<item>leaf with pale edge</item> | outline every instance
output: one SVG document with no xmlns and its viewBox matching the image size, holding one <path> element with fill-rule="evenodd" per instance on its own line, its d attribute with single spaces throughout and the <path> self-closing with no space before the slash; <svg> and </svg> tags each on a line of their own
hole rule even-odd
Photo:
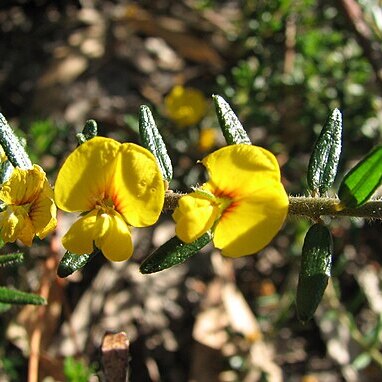
<svg viewBox="0 0 382 382">
<path fill-rule="evenodd" d="M 207 232 L 198 239 L 191 243 L 185 243 L 175 236 L 160 247 L 147 258 L 143 262 L 140 267 L 140 272 L 144 274 L 154 273 L 182 263 L 190 257 L 194 255 L 202 248 L 208 244 L 212 239 L 212 234 Z"/>
<path fill-rule="evenodd" d="M 141 141 L 143 146 L 153 154 L 157 160 L 160 169 L 162 173 L 164 179 L 169 182 L 171 181 L 173 174 L 173 170 L 171 160 L 167 152 L 167 150 L 161 134 L 160 134 L 150 110 L 146 105 L 141 105 L 139 113 L 139 130 Z"/>
<path fill-rule="evenodd" d="M 346 174 L 339 188 L 338 195 L 340 199 L 342 207 L 351 208 L 355 208 L 360 206 L 369 200 L 369 199 L 382 182 L 382 146 L 379 146 L 374 149 L 354 167 Z"/>
<path fill-rule="evenodd" d="M 247 134 L 235 113 L 233 111 L 230 106 L 221 96 L 217 95 L 212 96 L 215 106 L 216 112 L 221 129 L 228 145 L 236 144 L 246 144 L 250 145 L 252 144 Z"/>
<path fill-rule="evenodd" d="M 84 254 L 80 255 L 71 253 L 67 250 L 60 262 L 57 271 L 57 275 L 62 278 L 67 277 L 76 271 L 84 267 L 92 258 L 101 253 L 100 249 L 96 249 L 90 254 Z"/>
<path fill-rule="evenodd" d="M 325 192 L 329 190 L 333 183 L 337 173 L 337 169 L 342 147 L 342 117 L 340 112 L 338 109 L 334 109 L 325 124 L 316 142 L 308 165 L 307 180 L 309 188 L 314 195 L 322 196 Z"/>
</svg>

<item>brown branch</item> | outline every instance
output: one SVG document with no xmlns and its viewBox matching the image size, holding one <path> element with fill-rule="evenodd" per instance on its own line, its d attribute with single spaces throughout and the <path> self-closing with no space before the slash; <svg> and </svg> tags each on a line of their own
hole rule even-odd
<svg viewBox="0 0 382 382">
<path fill-rule="evenodd" d="M 381 93 L 382 91 L 382 51 L 380 42 L 376 41 L 372 31 L 366 22 L 360 5 L 354 0 L 338 0 L 339 7 L 343 10 L 345 15 L 350 23 L 355 34 L 357 40 L 363 51 L 365 56 L 373 68 Z"/>
<path fill-rule="evenodd" d="M 319 219 L 322 216 L 341 217 L 341 216 L 371 219 L 382 219 L 382 200 L 371 200 L 357 208 L 347 208 L 341 209 L 339 206 L 340 199 L 323 197 L 305 197 L 289 196 L 289 208 L 288 215 L 306 217 L 315 220 Z M 167 191 L 163 210 L 166 212 L 172 211 L 177 207 L 178 201 L 184 194 L 179 194 L 171 191 Z"/>
<path fill-rule="evenodd" d="M 43 333 L 46 317 L 48 305 L 36 307 L 34 319 L 34 325 L 30 340 L 30 355 L 28 365 L 28 382 L 39 382 L 39 371 L 40 355 L 41 341 Z M 56 232 L 52 238 L 50 244 L 50 256 L 44 261 L 44 271 L 40 287 L 39 294 L 48 301 L 49 296 L 52 284 L 56 277 L 56 271 L 58 263 L 58 255 L 60 244 Z"/>
</svg>

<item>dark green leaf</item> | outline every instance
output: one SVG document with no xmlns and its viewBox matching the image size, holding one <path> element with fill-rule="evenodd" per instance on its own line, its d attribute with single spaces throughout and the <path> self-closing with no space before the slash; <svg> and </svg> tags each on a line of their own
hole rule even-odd
<svg viewBox="0 0 382 382">
<path fill-rule="evenodd" d="M 352 169 L 345 176 L 339 188 L 338 195 L 341 201 L 341 206 L 349 208 L 356 208 L 363 204 L 367 201 L 382 182 L 382 146 L 379 146 L 374 149 Z"/>
<path fill-rule="evenodd" d="M 61 260 L 57 270 L 57 275 L 62 278 L 67 277 L 76 271 L 84 267 L 92 258 L 101 253 L 101 250 L 96 249 L 90 254 L 85 254 L 81 255 L 70 253 L 72 252 L 66 251 L 66 252 Z"/>
<path fill-rule="evenodd" d="M 232 110 L 230 106 L 221 96 L 217 95 L 212 96 L 214 102 L 219 123 L 226 141 L 228 145 L 237 144 L 247 144 L 251 145 L 251 142 L 247 134 L 235 113 Z"/>
<path fill-rule="evenodd" d="M 0 112 L 0 143 L 3 148 L 6 155 L 8 159 L 14 167 L 18 167 L 24 169 L 28 169 L 32 167 L 32 164 L 26 152 L 23 147 L 6 120 L 4 116 Z"/>
<path fill-rule="evenodd" d="M 183 242 L 176 236 L 172 238 L 160 247 L 147 258 L 143 262 L 140 267 L 140 272 L 144 274 L 154 273 L 171 267 L 178 264 L 182 263 L 190 257 L 197 253 L 202 248 L 208 244 L 212 239 L 212 233 L 207 232 L 194 242 L 188 244 Z"/>
<path fill-rule="evenodd" d="M 296 303 L 298 317 L 301 321 L 305 322 L 311 319 L 321 300 L 329 279 L 331 271 L 331 267 L 333 248 L 332 237 L 328 228 L 321 224 L 314 224 L 308 231 L 305 238 L 302 251 L 301 266 L 297 290 Z"/>
<path fill-rule="evenodd" d="M 156 158 L 158 163 L 164 179 L 169 182 L 171 181 L 173 175 L 173 171 L 172 164 L 165 145 L 161 135 L 158 130 L 151 112 L 149 108 L 145 105 L 141 105 L 139 113 L 139 130 L 141 141 L 143 146 L 151 152 Z"/>
<path fill-rule="evenodd" d="M 315 144 L 309 163 L 307 177 L 308 186 L 314 195 L 322 195 L 329 190 L 333 183 L 337 173 L 337 169 L 342 147 L 342 117 L 340 112 L 338 109 L 334 109 L 325 124 Z"/>
<path fill-rule="evenodd" d="M 97 124 L 95 120 L 87 120 L 83 129 L 81 133 L 76 134 L 77 140 L 79 145 L 95 137 L 98 133 L 98 129 Z"/>
<path fill-rule="evenodd" d="M 38 295 L 33 294 L 10 289 L 4 287 L 0 287 L 0 302 L 7 304 L 25 304 L 42 305 L 46 305 L 46 300 L 42 297 Z"/>
<path fill-rule="evenodd" d="M 21 263 L 24 259 L 24 254 L 22 253 L 16 253 L 12 254 L 0 255 L 0 266 L 9 266 Z"/>
</svg>

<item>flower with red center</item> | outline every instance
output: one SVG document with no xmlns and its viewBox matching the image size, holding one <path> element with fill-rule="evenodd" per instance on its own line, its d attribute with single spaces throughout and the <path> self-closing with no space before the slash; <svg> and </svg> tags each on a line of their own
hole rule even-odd
<svg viewBox="0 0 382 382">
<path fill-rule="evenodd" d="M 164 185 L 163 178 L 155 158 L 148 150 L 132 143 L 120 143 L 110 138 L 96 137 L 84 143 L 69 155 L 59 172 L 55 186 L 55 199 L 58 207 L 67 212 L 80 212 L 81 216 L 71 227 L 62 240 L 63 246 L 71 252 L 79 254 L 87 254 L 92 252 L 95 247 L 99 248 L 106 257 L 113 261 L 120 261 L 128 259 L 132 255 L 133 249 L 130 226 L 143 227 L 155 224 L 161 212 L 164 200 Z"/>
<path fill-rule="evenodd" d="M 280 229 L 286 217 L 288 210 L 288 197 L 280 180 L 280 170 L 276 159 L 272 153 L 260 147 L 243 144 L 238 144 L 222 148 L 207 156 L 201 161 L 207 169 L 209 176 L 209 180 L 193 192 L 182 197 L 173 215 L 176 225 L 176 234 L 184 242 L 191 243 L 200 237 L 209 230 L 213 230 L 213 240 L 215 247 L 221 249 L 224 256 L 235 257 L 249 255 L 257 252 L 268 244 Z"/>
</svg>

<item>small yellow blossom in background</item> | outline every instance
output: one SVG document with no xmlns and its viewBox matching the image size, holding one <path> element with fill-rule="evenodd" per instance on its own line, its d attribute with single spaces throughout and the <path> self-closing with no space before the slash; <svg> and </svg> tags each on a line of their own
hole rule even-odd
<svg viewBox="0 0 382 382">
<path fill-rule="evenodd" d="M 180 127 L 186 127 L 198 123 L 204 116 L 207 110 L 207 101 L 202 92 L 196 89 L 182 86 L 175 86 L 165 98 L 164 103 L 167 116 L 172 120 Z"/>
<path fill-rule="evenodd" d="M 163 178 L 155 158 L 148 150 L 132 143 L 120 143 L 110 138 L 96 137 L 84 143 L 69 155 L 59 172 L 55 186 L 55 198 L 58 208 L 68 212 L 79 212 L 83 214 L 71 227 L 62 240 L 63 246 L 72 253 L 83 254 L 90 254 L 94 249 L 94 245 L 101 250 L 105 257 L 113 261 L 122 261 L 127 259 L 132 255 L 133 249 L 130 226 L 143 227 L 154 224 L 160 215 L 164 201 L 164 183 Z"/>
<path fill-rule="evenodd" d="M 34 165 L 32 169 L 25 169 L 15 168 L 10 177 L 2 186 L 0 190 L 0 200 L 5 204 L 5 209 L 0 214 L 0 236 L 4 242 L 13 242 L 18 238 L 24 245 L 31 246 L 35 235 L 42 239 L 55 229 L 57 223 L 56 216 L 56 208 L 53 198 L 53 191 L 47 179 L 44 171 L 38 165 Z"/>
<path fill-rule="evenodd" d="M 182 197 L 173 215 L 176 225 L 176 234 L 183 241 L 189 244 L 211 229 L 214 231 L 213 245 L 222 250 L 223 255 L 231 257 L 238 257 L 253 254 L 265 247 L 279 231 L 286 217 L 288 210 L 288 197 L 280 180 L 280 170 L 276 159 L 272 153 L 260 147 L 242 144 L 238 144 L 222 148 L 204 158 L 202 162 L 207 169 L 209 176 L 209 180 L 193 192 Z"/>
<path fill-rule="evenodd" d="M 200 130 L 199 137 L 198 147 L 199 151 L 204 152 L 208 152 L 215 144 L 217 136 L 217 132 L 215 128 L 204 128 Z"/>
</svg>

